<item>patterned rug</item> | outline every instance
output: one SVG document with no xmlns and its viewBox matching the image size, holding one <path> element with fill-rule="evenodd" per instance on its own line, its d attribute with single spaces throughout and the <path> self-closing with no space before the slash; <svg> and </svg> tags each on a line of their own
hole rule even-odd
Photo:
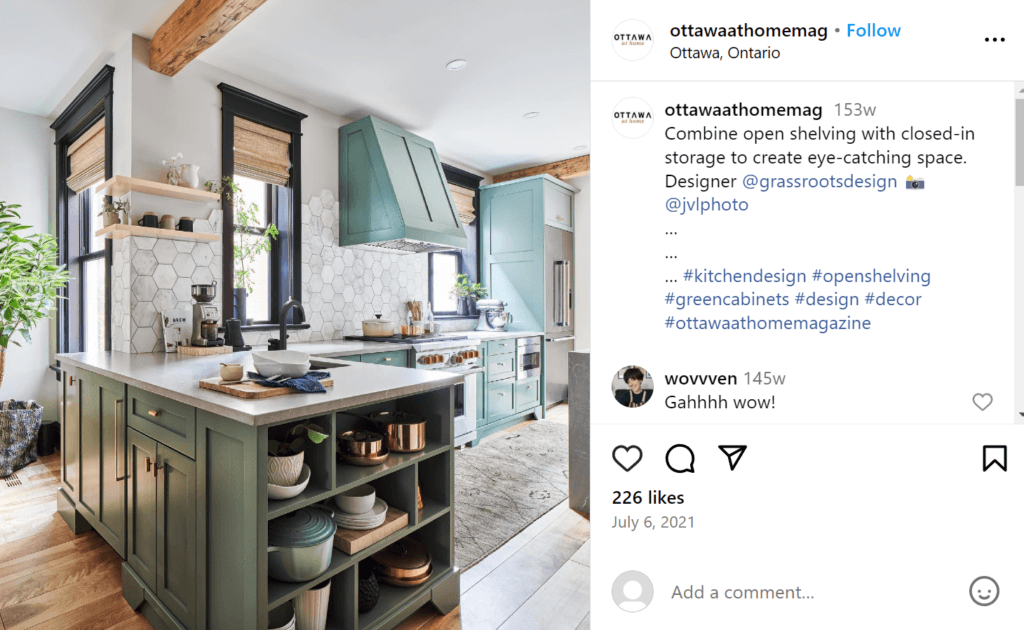
<svg viewBox="0 0 1024 630">
<path fill-rule="evenodd" d="M 518 431 L 493 438 L 478 446 L 455 452 L 455 558 L 457 564 L 463 571 L 478 562 L 561 502 L 567 498 L 568 472 L 568 426 L 562 423 L 537 421 Z"/>
</svg>

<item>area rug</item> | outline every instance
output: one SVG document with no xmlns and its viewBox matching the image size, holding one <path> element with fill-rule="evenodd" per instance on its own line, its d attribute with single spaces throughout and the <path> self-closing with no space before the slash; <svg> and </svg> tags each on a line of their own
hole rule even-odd
<svg viewBox="0 0 1024 630">
<path fill-rule="evenodd" d="M 455 458 L 455 560 L 462 570 L 478 562 L 561 502 L 567 498 L 568 472 L 568 426 L 562 423 L 537 421 L 520 430 L 491 439 L 476 447 L 457 451 Z"/>
</svg>

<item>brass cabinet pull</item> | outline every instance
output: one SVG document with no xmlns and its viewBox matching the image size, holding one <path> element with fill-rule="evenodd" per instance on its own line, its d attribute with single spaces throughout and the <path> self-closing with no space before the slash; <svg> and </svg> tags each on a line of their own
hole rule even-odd
<svg viewBox="0 0 1024 630">
<path fill-rule="evenodd" d="M 73 386 L 74 384 L 75 378 L 73 375 L 69 375 L 68 380 L 68 384 L 69 386 Z"/>
<path fill-rule="evenodd" d="M 152 463 L 153 463 L 150 457 L 146 457 L 146 472 L 148 473 L 152 471 Z"/>
<path fill-rule="evenodd" d="M 153 475 L 155 479 L 158 475 L 159 471 L 165 467 L 158 464 L 160 463 L 156 463 L 154 467 L 153 474 Z"/>
<path fill-rule="evenodd" d="M 127 465 L 125 462 L 125 470 L 124 475 L 117 476 L 117 472 L 118 468 L 117 464 L 119 448 L 119 442 L 118 437 L 119 433 L 118 428 L 118 406 L 124 402 L 123 398 L 115 401 L 114 412 L 114 433 L 115 467 L 115 481 L 119 482 L 127 479 Z"/>
<path fill-rule="evenodd" d="M 385 362 L 391 362 L 392 360 L 392 358 L 391 357 L 387 357 L 383 360 L 385 360 Z"/>
<path fill-rule="evenodd" d="M 156 417 L 160 416 L 161 411 L 153 409 L 149 409 L 148 414 L 152 417 Z"/>
</svg>

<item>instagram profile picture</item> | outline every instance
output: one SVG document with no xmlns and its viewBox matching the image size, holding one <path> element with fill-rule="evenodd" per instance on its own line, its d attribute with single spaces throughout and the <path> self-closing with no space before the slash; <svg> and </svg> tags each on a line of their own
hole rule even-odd
<svg viewBox="0 0 1024 630">
<path fill-rule="evenodd" d="M 612 44 L 615 51 L 620 57 L 628 61 L 637 61 L 647 56 L 653 48 L 653 39 L 650 27 L 640 20 L 630 19 L 619 24 L 614 30 L 612 36 Z"/>
<path fill-rule="evenodd" d="M 631 408 L 641 407 L 649 402 L 653 398 L 654 388 L 653 379 L 650 373 L 641 366 L 629 365 L 619 370 L 615 375 L 612 382 L 612 390 L 615 400 L 624 407 Z"/>
<path fill-rule="evenodd" d="M 646 575 L 638 571 L 632 570 L 623 573 L 617 577 L 612 586 L 612 599 L 617 606 L 624 611 L 633 613 L 642 611 L 652 602 L 654 593 L 653 583 Z"/>
<path fill-rule="evenodd" d="M 620 135 L 628 139 L 637 139 L 648 133 L 653 126 L 653 113 L 650 105 L 642 99 L 635 97 L 628 97 L 617 103 L 612 114 L 612 122 L 615 129 Z"/>
</svg>

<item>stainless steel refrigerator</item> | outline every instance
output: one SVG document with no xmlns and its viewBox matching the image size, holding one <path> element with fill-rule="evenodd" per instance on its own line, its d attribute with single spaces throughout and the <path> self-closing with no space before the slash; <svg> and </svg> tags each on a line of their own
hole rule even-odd
<svg viewBox="0 0 1024 630">
<path fill-rule="evenodd" d="M 574 255 L 574 233 L 551 226 L 545 226 L 545 329 L 544 364 L 546 409 L 568 399 L 568 353 L 574 349 L 574 276 L 575 272 Z"/>
</svg>

